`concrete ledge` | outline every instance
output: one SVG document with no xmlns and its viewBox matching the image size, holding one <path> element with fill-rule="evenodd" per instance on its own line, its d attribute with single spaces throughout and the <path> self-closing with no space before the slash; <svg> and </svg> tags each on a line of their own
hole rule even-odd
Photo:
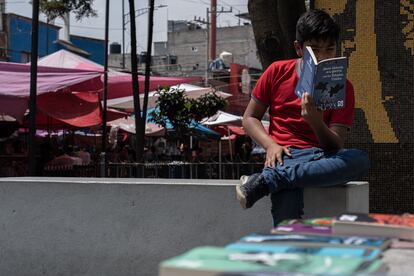
<svg viewBox="0 0 414 276">
<path fill-rule="evenodd" d="M 223 245 L 252 232 L 268 232 L 272 225 L 269 200 L 262 200 L 253 208 L 243 212 L 235 199 L 234 186 L 238 182 L 233 180 L 143 179 L 55 178 L 23 178 L 0 178 L 0 275 L 156 275 L 160 261 L 177 255 L 196 246 L 203 245 Z M 368 212 L 368 186 L 366 182 L 344 187 L 307 189 L 305 193 L 306 216 L 332 215 L 346 211 Z"/>
<path fill-rule="evenodd" d="M 369 213 L 369 187 L 368 182 L 358 181 L 353 181 L 341 186 L 322 188 L 306 188 L 304 191 L 305 217 L 311 217 L 332 216 L 347 212 Z"/>
</svg>

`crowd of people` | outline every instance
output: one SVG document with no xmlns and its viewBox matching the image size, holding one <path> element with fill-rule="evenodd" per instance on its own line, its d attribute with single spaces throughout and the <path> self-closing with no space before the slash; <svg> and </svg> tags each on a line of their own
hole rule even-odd
<svg viewBox="0 0 414 276">
<path fill-rule="evenodd" d="M 99 164 L 101 151 L 99 143 L 80 143 L 70 135 L 53 135 L 45 137 L 38 137 L 36 159 L 36 163 L 38 175 L 48 175 L 49 171 L 68 170 L 76 166 L 96 166 Z M 189 139 L 178 140 L 165 137 L 150 138 L 146 140 L 146 145 L 144 149 L 143 162 L 148 163 L 183 162 L 188 163 L 215 162 L 219 161 L 218 145 L 216 141 L 209 143 L 207 148 L 206 141 L 194 139 L 191 143 Z M 27 175 L 27 136 L 22 136 L 0 142 L 0 176 L 20 176 Z M 226 140 L 222 142 L 226 149 L 222 154 L 221 162 L 260 162 L 263 158 L 263 150 L 255 145 L 251 140 L 246 137 L 242 136 L 231 142 L 232 151 L 228 149 L 229 145 Z M 130 136 L 126 139 L 118 139 L 117 143 L 109 145 L 106 151 L 107 161 L 114 164 L 131 163 L 136 163 L 135 144 L 134 137 Z M 101 140 L 95 138 L 95 142 Z M 211 145 L 216 148 L 211 149 Z"/>
</svg>

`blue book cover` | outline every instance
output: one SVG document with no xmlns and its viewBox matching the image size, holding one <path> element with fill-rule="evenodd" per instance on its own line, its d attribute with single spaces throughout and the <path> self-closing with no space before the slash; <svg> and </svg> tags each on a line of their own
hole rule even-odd
<svg viewBox="0 0 414 276">
<path fill-rule="evenodd" d="M 337 109 L 344 108 L 346 104 L 346 85 L 347 65 L 347 61 L 346 57 L 340 57 L 322 60 L 323 61 L 318 62 L 313 52 L 311 47 L 307 46 L 305 49 L 300 77 L 294 93 L 300 98 L 304 92 L 310 93 L 312 99 L 317 108 L 322 110 L 331 109 Z"/>
<path fill-rule="evenodd" d="M 358 258 L 366 260 L 373 260 L 379 257 L 381 253 L 381 251 L 377 249 L 358 248 L 338 247 L 329 246 L 325 247 L 311 247 L 301 246 L 281 245 L 275 244 L 253 243 L 245 243 L 239 242 L 237 243 L 233 243 L 226 246 L 227 249 L 234 250 L 241 252 L 258 253 L 283 254 L 308 254 L 322 256 L 327 256 L 343 258 Z"/>
<path fill-rule="evenodd" d="M 318 247 L 322 246 L 347 247 L 355 247 L 376 249 L 383 250 L 389 246 L 391 242 L 390 238 L 368 237 L 346 236 L 323 236 L 295 234 L 252 234 L 241 238 L 239 242 L 258 243 L 264 243 L 297 245 L 302 246 L 302 245 Z"/>
</svg>

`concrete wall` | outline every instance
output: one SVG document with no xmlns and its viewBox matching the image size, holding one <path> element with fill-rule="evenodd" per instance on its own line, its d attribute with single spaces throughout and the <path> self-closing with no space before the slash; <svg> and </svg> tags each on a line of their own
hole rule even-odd
<svg viewBox="0 0 414 276">
<path fill-rule="evenodd" d="M 168 42 L 158 42 L 158 46 L 163 43 L 167 43 L 167 48 L 160 51 L 156 47 L 153 53 L 152 68 L 156 72 L 164 74 L 193 75 L 203 76 L 207 67 L 207 35 L 205 29 L 195 29 L 176 32 L 168 32 Z M 221 28 L 217 28 L 217 41 L 216 52 L 218 57 L 221 52 L 225 51 L 233 53 L 233 62 L 256 68 L 261 69 L 261 64 L 256 54 L 257 50 L 253 32 L 251 25 Z M 122 54 L 111 54 L 109 57 L 109 66 L 116 68 L 121 67 Z M 177 64 L 169 66 L 169 60 L 170 56 L 177 56 Z M 126 68 L 130 68 L 131 61 L 129 53 L 126 56 Z"/>
<path fill-rule="evenodd" d="M 178 57 L 178 64 L 180 64 L 183 71 L 191 71 L 195 68 L 202 73 L 205 71 L 207 59 L 207 36 L 205 28 L 197 30 L 169 33 L 168 36 L 168 51 L 170 55 L 174 55 Z M 256 54 L 257 50 L 251 25 L 247 25 L 245 26 L 241 26 L 222 28 L 217 29 L 217 44 L 216 49 L 217 57 L 221 52 L 225 51 L 233 53 L 234 62 L 256 68 L 262 68 Z"/>
<path fill-rule="evenodd" d="M 268 232 L 272 225 L 269 200 L 262 200 L 250 210 L 242 211 L 235 198 L 234 189 L 236 181 L 228 180 L 212 181 L 200 180 L 152 179 L 32 178 L 1 178 L 0 186 L 0 275 L 157 275 L 159 261 L 175 256 L 198 245 L 224 245 L 252 232 Z M 348 200 L 360 200 L 361 211 L 367 212 L 368 185 L 358 185 L 350 188 L 339 187 L 320 190 L 309 189 L 306 193 L 307 214 L 327 215 L 348 210 L 350 206 L 358 206 Z M 308 203 L 316 197 L 315 193 L 326 194 L 325 198 L 319 194 L 320 204 Z M 352 191 L 360 196 L 352 197 Z"/>
</svg>

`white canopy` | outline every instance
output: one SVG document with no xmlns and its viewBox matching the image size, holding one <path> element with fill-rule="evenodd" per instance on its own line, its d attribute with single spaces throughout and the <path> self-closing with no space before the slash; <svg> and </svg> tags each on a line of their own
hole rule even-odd
<svg viewBox="0 0 414 276">
<path fill-rule="evenodd" d="M 126 117 L 128 118 L 121 118 L 107 123 L 112 127 L 117 127 L 127 132 L 134 134 L 136 133 L 135 126 L 135 119 L 131 117 Z M 165 134 L 165 129 L 161 126 L 151 123 L 147 123 L 145 129 L 145 135 L 148 136 L 164 136 Z"/>
<path fill-rule="evenodd" d="M 185 95 L 189 98 L 194 99 L 206 94 L 211 93 L 215 90 L 213 88 L 207 87 L 207 88 L 189 84 L 179 84 L 181 85 L 171 86 L 171 88 L 179 88 L 185 90 Z M 108 100 L 108 106 L 112 108 L 122 109 L 128 111 L 134 110 L 133 100 L 133 96 L 124 97 Z M 156 101 L 158 97 L 155 91 L 149 93 L 148 100 L 148 108 L 154 108 L 156 105 Z M 233 95 L 226 93 L 220 91 L 216 91 L 216 95 L 227 98 Z M 143 103 L 144 95 L 140 93 L 140 103 L 142 108 Z"/>
<path fill-rule="evenodd" d="M 218 111 L 216 114 L 208 118 L 203 119 L 201 123 L 208 126 L 223 125 L 229 124 L 234 125 L 242 125 L 242 116 L 239 116 L 228 113 L 222 111 Z"/>
</svg>

